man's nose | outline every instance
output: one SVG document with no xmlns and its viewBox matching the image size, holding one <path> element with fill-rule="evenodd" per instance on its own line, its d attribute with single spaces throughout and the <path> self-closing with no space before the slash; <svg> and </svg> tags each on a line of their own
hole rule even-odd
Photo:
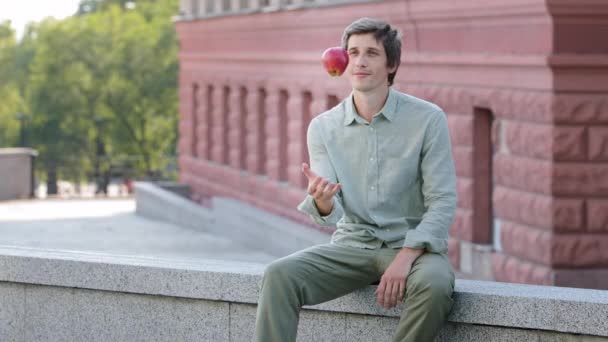
<svg viewBox="0 0 608 342">
<path fill-rule="evenodd" d="M 360 56 L 355 57 L 355 65 L 359 67 L 363 67 L 367 65 L 367 61 L 365 57 L 362 55 L 358 55 Z"/>
</svg>

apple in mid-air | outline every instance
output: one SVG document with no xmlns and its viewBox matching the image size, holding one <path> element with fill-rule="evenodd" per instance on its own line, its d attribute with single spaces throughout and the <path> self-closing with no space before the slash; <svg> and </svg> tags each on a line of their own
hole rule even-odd
<svg viewBox="0 0 608 342">
<path fill-rule="evenodd" d="M 325 50 L 322 55 L 322 61 L 324 66 L 326 70 L 332 77 L 339 76 L 343 74 L 348 65 L 349 60 L 348 55 L 345 49 L 341 47 L 332 47 Z"/>
</svg>

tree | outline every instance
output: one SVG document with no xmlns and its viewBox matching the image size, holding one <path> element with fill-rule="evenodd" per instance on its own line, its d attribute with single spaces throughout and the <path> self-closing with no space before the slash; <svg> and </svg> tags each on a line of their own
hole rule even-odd
<svg viewBox="0 0 608 342">
<path fill-rule="evenodd" d="M 110 110 L 116 117 L 117 128 L 113 130 L 113 141 L 120 145 L 120 150 L 142 156 L 140 168 L 149 173 L 165 166 L 162 157 L 167 154 L 174 154 L 177 137 L 177 75 L 178 69 L 176 36 L 169 16 L 177 10 L 176 4 L 141 2 L 135 11 L 129 11 L 119 18 L 117 6 L 105 14 L 113 17 L 119 36 L 114 47 L 116 52 L 115 59 L 117 67 L 111 75 L 108 85 L 107 102 Z"/>
<path fill-rule="evenodd" d="M 0 23 L 0 97 L 3 101 L 0 101 L 0 147 L 5 146 L 15 146 L 17 143 L 17 137 L 19 130 L 19 124 L 16 118 L 16 114 L 23 111 L 25 105 L 19 92 L 18 86 L 11 71 L 12 63 L 15 57 L 16 47 L 15 31 L 11 27 L 10 21 L 5 21 Z"/>
<path fill-rule="evenodd" d="M 45 171 L 49 193 L 53 193 L 57 178 L 77 180 L 90 174 L 97 164 L 103 173 L 108 170 L 111 162 L 117 159 L 136 156 L 134 163 L 136 174 L 149 175 L 166 166 L 164 155 L 174 155 L 177 138 L 177 42 L 171 17 L 177 10 L 177 1 L 81 1 L 80 10 L 86 2 L 94 5 L 72 17 L 62 20 L 47 19 L 30 27 L 21 42 L 16 43 L 9 24 L 0 25 L 0 77 L 12 80 L 9 86 L 0 81 L 0 94 L 5 94 L 4 98 L 14 98 L 10 109 L 0 110 L 1 129 L 0 138 L 13 139 L 17 121 L 5 114 L 21 109 L 28 114 L 32 146 L 39 151 L 37 169 Z M 102 149 L 107 157 L 99 156 Z M 11 121 L 11 125 L 4 125 L 4 121 Z"/>
<path fill-rule="evenodd" d="M 86 170 L 92 123 L 86 117 L 87 100 L 84 91 L 92 82 L 92 76 L 86 66 L 67 48 L 73 41 L 81 36 L 75 25 L 70 20 L 58 21 L 49 19 L 41 23 L 37 31 L 37 52 L 31 64 L 31 71 L 29 79 L 28 100 L 32 113 L 32 141 L 39 154 L 37 166 L 46 170 L 48 191 L 51 195 L 56 192 L 56 181 L 59 176 L 66 176 L 71 179 L 79 179 L 83 174 L 82 170 Z"/>
</svg>

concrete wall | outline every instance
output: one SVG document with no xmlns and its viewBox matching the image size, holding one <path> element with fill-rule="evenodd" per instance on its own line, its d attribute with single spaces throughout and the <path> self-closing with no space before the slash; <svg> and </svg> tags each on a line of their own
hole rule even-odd
<svg viewBox="0 0 608 342">
<path fill-rule="evenodd" d="M 0 148 L 0 200 L 24 199 L 29 198 L 33 192 L 32 174 L 33 163 L 31 159 L 37 156 L 37 152 L 28 148 Z"/>
<path fill-rule="evenodd" d="M 0 335 L 3 341 L 27 342 L 32 341 L 172 341 L 251 341 L 255 319 L 255 309 L 264 267 L 256 264 L 198 260 L 175 260 L 21 248 L 0 247 Z M 455 305 L 437 341 L 569 341 L 608 341 L 608 292 L 604 291 L 457 280 L 454 295 Z M 298 341 L 390 341 L 403 306 L 385 311 L 375 304 L 374 285 L 366 288 L 330 302 L 304 309 L 301 318 Z"/>
</svg>

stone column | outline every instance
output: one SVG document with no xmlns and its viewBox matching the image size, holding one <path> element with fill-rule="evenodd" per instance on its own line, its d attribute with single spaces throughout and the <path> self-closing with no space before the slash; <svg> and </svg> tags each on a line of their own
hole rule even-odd
<svg viewBox="0 0 608 342">
<path fill-rule="evenodd" d="M 227 162 L 227 134 L 227 122 L 226 118 L 230 110 L 228 105 L 227 107 L 228 102 L 226 98 L 227 94 L 223 84 L 219 83 L 215 83 L 214 91 L 212 96 L 213 106 L 211 118 L 212 118 L 212 127 L 211 160 L 217 163 L 224 164 Z"/>
<path fill-rule="evenodd" d="M 200 96 L 200 104 L 198 112 L 198 125 L 197 132 L 198 138 L 197 149 L 199 158 L 206 160 L 210 160 L 211 156 L 212 136 L 212 124 L 213 120 L 212 116 L 214 104 L 213 101 L 213 93 L 218 89 L 214 89 L 212 85 L 208 84 L 203 84 L 199 92 Z"/>
<path fill-rule="evenodd" d="M 261 3 L 260 5 L 261 0 L 247 0 L 248 2 L 248 9 L 251 10 L 256 10 L 260 9 L 261 5 Z"/>
<path fill-rule="evenodd" d="M 222 10 L 222 1 L 224 0 L 206 0 L 206 7 L 205 14 L 221 14 Z"/>
<path fill-rule="evenodd" d="M 593 106 L 586 96 L 570 104 L 568 98 L 563 106 L 557 105 L 552 94 L 536 94 L 524 102 L 526 95 L 512 96 L 512 99 L 532 109 L 527 110 L 514 104 L 507 120 L 503 122 L 504 146 L 495 161 L 497 187 L 494 196 L 497 216 L 501 219 L 500 232 L 502 251 L 496 254 L 493 261 L 497 281 L 502 281 L 580 287 L 606 288 L 608 283 L 608 235 L 599 230 L 593 231 L 592 226 L 593 216 L 589 214 L 589 203 L 608 195 L 608 187 L 601 186 L 608 183 L 608 163 L 591 158 L 591 146 L 587 127 L 573 117 L 575 113 L 585 111 L 587 105 Z M 535 123 L 515 119 L 537 114 Z"/>
<path fill-rule="evenodd" d="M 287 128 L 289 140 L 288 141 L 288 181 L 291 186 L 298 188 L 304 188 L 308 185 L 306 179 L 301 170 L 301 164 L 304 162 L 309 163 L 306 142 L 306 134 L 310 116 L 310 96 L 307 96 L 301 88 L 295 87 L 289 88 L 288 115 L 288 124 Z"/>
<path fill-rule="evenodd" d="M 248 152 L 246 158 L 246 167 L 248 172 L 253 175 L 265 173 L 264 166 L 265 153 L 264 142 L 264 129 L 265 117 L 263 112 L 265 105 L 265 91 L 257 84 L 249 84 L 247 88 L 246 109 L 247 114 L 246 121 L 246 144 Z"/>
<path fill-rule="evenodd" d="M 280 128 L 281 130 L 280 97 L 280 89 L 276 87 L 268 87 L 267 90 L 268 91 L 266 99 L 266 110 L 265 114 L 266 118 L 265 132 L 266 140 L 266 158 L 265 163 L 266 167 L 266 171 L 270 179 L 277 181 L 280 180 L 281 171 L 280 169 L 281 165 L 280 161 L 281 135 Z"/>
<path fill-rule="evenodd" d="M 324 112 L 327 110 L 327 94 L 325 91 L 317 89 L 312 92 L 311 113 L 311 119 Z"/>
<path fill-rule="evenodd" d="M 199 158 L 199 154 L 197 146 L 200 136 L 198 131 L 200 119 L 200 106 L 202 98 L 201 97 L 202 90 L 199 84 L 195 83 L 192 87 L 192 95 L 190 113 L 189 117 L 190 131 L 190 153 L 192 157 Z"/>
<path fill-rule="evenodd" d="M 191 13 L 190 4 L 190 0 L 180 0 L 179 5 L 179 7 L 180 15 L 185 18 L 190 17 Z"/>
<path fill-rule="evenodd" d="M 241 9 L 241 0 L 230 0 L 231 2 L 231 7 L 230 12 L 239 12 Z"/>
<path fill-rule="evenodd" d="M 244 136 L 242 120 L 244 116 L 242 103 L 244 94 L 241 90 L 241 87 L 237 85 L 232 85 L 229 96 L 230 110 L 228 118 L 228 137 L 229 159 L 229 165 L 235 169 L 240 169 L 242 165 L 240 160 L 242 153 L 242 140 Z"/>
<path fill-rule="evenodd" d="M 192 98 L 193 94 L 192 90 L 192 86 L 190 82 L 183 80 L 184 85 L 180 86 L 179 91 L 179 112 L 180 116 L 179 129 L 179 152 L 180 156 L 192 156 L 194 153 L 192 146 L 193 133 L 191 129 L 192 113 Z"/>
</svg>

